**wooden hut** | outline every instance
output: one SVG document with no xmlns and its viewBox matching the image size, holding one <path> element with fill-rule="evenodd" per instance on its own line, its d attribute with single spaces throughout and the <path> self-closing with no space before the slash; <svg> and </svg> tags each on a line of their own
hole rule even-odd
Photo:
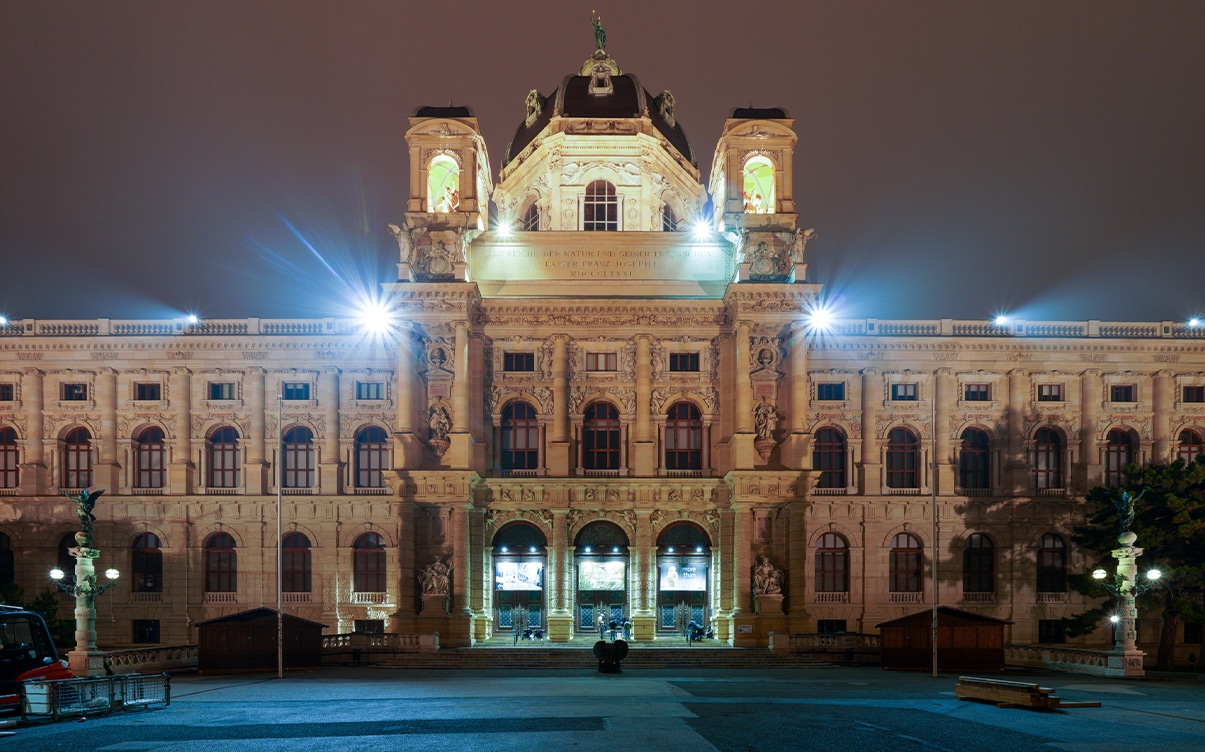
<svg viewBox="0 0 1205 752">
<path fill-rule="evenodd" d="M 938 670 L 943 671 L 999 672 L 1004 668 L 1004 627 L 1014 622 L 939 605 L 937 637 Z M 929 670 L 932 666 L 931 630 L 932 624 L 932 610 L 925 610 L 877 624 L 881 640 L 881 664 L 884 669 Z"/>
<path fill-rule="evenodd" d="M 269 608 L 257 608 L 246 611 L 198 622 L 198 668 L 201 673 L 221 673 L 275 669 L 277 665 L 277 611 Z M 283 658 L 285 669 L 319 668 L 322 661 L 322 632 L 326 625 L 285 613 L 283 617 Z"/>
</svg>

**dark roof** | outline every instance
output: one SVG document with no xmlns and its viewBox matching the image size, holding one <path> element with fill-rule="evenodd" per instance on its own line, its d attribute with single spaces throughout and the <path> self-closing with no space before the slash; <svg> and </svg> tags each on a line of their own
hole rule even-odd
<svg viewBox="0 0 1205 752">
<path fill-rule="evenodd" d="M 942 614 L 956 617 L 970 621 L 977 621 L 986 623 L 1013 624 L 1013 621 L 992 617 L 947 606 L 938 606 L 939 618 L 940 625 Z M 931 619 L 931 609 L 927 609 L 876 624 L 875 628 L 902 623 L 920 621 L 924 618 Z"/>
<path fill-rule="evenodd" d="M 729 115 L 730 118 L 741 119 L 785 119 L 790 117 L 789 113 L 783 108 L 758 108 L 749 107 L 745 108 L 734 108 Z"/>
<path fill-rule="evenodd" d="M 421 106 L 415 109 L 413 116 L 418 117 L 445 117 L 449 118 L 474 117 L 473 113 L 471 108 L 464 106 L 447 106 L 443 107 L 433 106 Z"/>
<path fill-rule="evenodd" d="M 275 617 L 277 610 L 265 607 L 261 607 L 249 610 L 194 623 L 193 627 L 221 623 L 241 623 L 250 622 L 270 617 Z M 299 622 L 325 628 L 327 625 L 290 614 L 284 612 L 282 620 L 292 622 Z"/>
<path fill-rule="evenodd" d="M 641 87 L 639 80 L 632 74 L 611 75 L 613 93 L 606 95 L 591 95 L 588 91 L 591 77 L 581 75 L 567 75 L 556 91 L 549 96 L 532 124 L 520 123 L 513 136 L 502 159 L 504 166 L 535 140 L 554 116 L 602 119 L 629 119 L 647 116 L 655 127 L 678 152 L 693 164 L 697 164 L 688 138 L 678 121 L 672 126 L 662 116 L 653 96 Z"/>
</svg>

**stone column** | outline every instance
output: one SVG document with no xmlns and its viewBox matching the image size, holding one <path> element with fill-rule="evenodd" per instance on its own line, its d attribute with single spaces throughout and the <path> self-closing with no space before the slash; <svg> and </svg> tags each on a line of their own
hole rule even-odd
<svg viewBox="0 0 1205 752">
<path fill-rule="evenodd" d="M 547 449 L 547 472 L 549 476 L 563 477 L 568 476 L 574 466 L 571 462 L 569 420 L 568 336 L 555 334 L 552 338 L 553 346 L 552 383 L 554 403 L 551 436 Z"/>
<path fill-rule="evenodd" d="M 753 389 L 751 379 L 750 347 L 751 325 L 747 322 L 738 322 L 735 327 L 734 338 L 734 373 L 735 413 L 734 434 L 731 439 L 731 469 L 752 469 L 760 461 L 754 447 L 755 438 L 753 416 Z"/>
<path fill-rule="evenodd" d="M 782 442 L 781 455 L 783 464 L 787 467 L 795 469 L 809 469 L 811 465 L 811 457 L 808 451 L 811 437 L 807 432 L 809 423 L 807 411 L 810 395 L 810 386 L 807 367 L 807 327 L 802 321 L 793 326 L 788 356 L 790 387 L 790 400 L 786 423 L 787 433 Z"/>
<path fill-rule="evenodd" d="M 466 510 L 467 545 L 469 566 L 467 602 L 470 613 L 470 631 L 471 643 L 485 640 L 488 636 L 490 616 L 486 611 L 485 589 L 492 580 L 492 572 L 488 578 L 483 564 L 486 560 L 484 545 L 484 527 L 485 513 L 483 509 L 470 505 Z"/>
<path fill-rule="evenodd" d="M 957 383 L 950 369 L 942 368 L 937 371 L 935 381 L 936 416 L 934 429 L 936 433 L 936 459 L 937 475 L 935 479 L 938 494 L 952 494 L 955 486 L 955 471 L 956 465 L 951 448 L 950 420 L 956 405 L 957 393 Z"/>
<path fill-rule="evenodd" d="M 411 470 L 420 468 L 422 464 L 423 448 L 423 438 L 415 434 L 414 411 L 415 395 L 419 388 L 417 368 L 418 359 L 415 349 L 415 334 L 409 329 L 403 328 L 399 333 L 397 352 L 394 376 L 395 398 L 394 453 L 393 461 L 395 468 L 401 470 Z"/>
<path fill-rule="evenodd" d="M 269 444 L 266 437 L 265 371 L 260 368 L 250 368 L 246 373 L 246 401 L 250 416 L 250 435 L 245 437 L 247 448 L 246 466 L 244 470 L 246 493 L 250 495 L 257 495 L 265 493 L 267 472 L 266 448 Z M 273 440 L 273 444 L 279 444 L 279 435 Z M 274 394 L 273 408 L 275 412 L 276 407 Z M 279 434 L 280 425 L 276 429 Z"/>
<path fill-rule="evenodd" d="M 733 504 L 730 517 L 732 528 L 731 576 L 733 580 L 732 620 L 733 624 L 732 645 L 750 647 L 757 645 L 757 635 L 752 631 L 742 632 L 741 625 L 752 625 L 757 621 L 752 608 L 751 545 L 751 529 L 753 517 L 751 507 L 746 504 Z"/>
<path fill-rule="evenodd" d="M 174 441 L 174 450 L 170 471 L 170 487 L 173 493 L 191 493 L 194 480 L 192 473 L 194 466 L 192 462 L 191 421 L 191 374 L 188 368 L 179 367 L 172 370 L 170 385 L 170 405 L 176 421 Z"/>
<path fill-rule="evenodd" d="M 636 509 L 636 526 L 634 546 L 631 550 L 634 591 L 632 603 L 632 630 L 633 641 L 639 642 L 655 640 L 656 629 L 657 561 L 657 546 L 651 520 L 652 508 Z"/>
<path fill-rule="evenodd" d="M 876 424 L 876 419 L 883 400 L 883 377 L 875 368 L 863 369 L 861 382 L 862 434 L 862 469 L 861 488 L 863 494 L 879 494 L 881 490 L 881 460 L 879 452 Z"/>
<path fill-rule="evenodd" d="M 1131 678 L 1144 676 L 1143 659 L 1144 653 L 1136 647 L 1136 632 L 1137 610 L 1135 601 L 1137 568 L 1136 559 L 1142 555 L 1144 549 L 1133 546 L 1137 536 L 1131 531 L 1127 530 L 1118 536 L 1119 548 L 1112 550 L 1111 554 L 1117 561 L 1116 587 L 1121 619 L 1115 628 L 1113 652 L 1117 655 L 1109 658 L 1108 675 Z"/>
<path fill-rule="evenodd" d="M 96 377 L 96 405 L 100 414 L 99 459 L 93 473 L 93 486 L 110 489 L 120 488 L 120 463 L 118 455 L 117 432 L 117 397 L 116 390 L 117 372 L 111 368 L 101 368 Z"/>
<path fill-rule="evenodd" d="M 466 433 L 469 429 L 469 399 L 468 395 L 469 385 L 469 323 L 458 320 L 455 324 L 455 372 L 452 390 L 452 399 L 453 417 L 451 429 L 453 433 Z"/>
<path fill-rule="evenodd" d="M 564 583 L 570 577 L 569 546 L 567 527 L 567 509 L 552 509 L 553 523 L 548 550 L 548 569 L 545 586 L 548 609 L 548 635 L 551 642 L 567 642 L 572 636 L 572 613 L 566 598 Z"/>
<path fill-rule="evenodd" d="M 319 439 L 321 450 L 321 460 L 319 468 L 319 494 L 337 494 L 341 485 L 340 471 L 343 464 L 340 457 L 339 390 L 339 369 L 331 367 L 322 369 L 318 376 L 317 387 L 318 406 L 325 421 L 325 430 Z"/>
<path fill-rule="evenodd" d="M 1103 466 L 1099 453 L 1096 435 L 1102 400 L 1103 385 L 1100 370 L 1090 369 L 1083 372 L 1081 379 L 1081 406 L 1080 457 L 1083 470 L 1074 486 L 1081 490 L 1086 490 L 1102 484 L 1103 480 Z"/>
<path fill-rule="evenodd" d="M 1172 372 L 1163 370 L 1156 373 L 1153 380 L 1153 421 L 1152 432 L 1153 444 L 1151 462 L 1160 464 L 1170 462 L 1172 458 L 1171 449 L 1171 420 L 1174 407 L 1174 386 Z"/>
<path fill-rule="evenodd" d="M 636 433 L 635 456 L 632 463 L 633 474 L 638 477 L 648 477 L 655 474 L 660 464 L 658 460 L 658 444 L 653 434 L 653 423 L 651 417 L 651 337 L 639 334 L 636 338 Z"/>
<path fill-rule="evenodd" d="M 1020 369 L 1009 371 L 1007 421 L 1008 425 L 1007 450 L 1004 469 L 1006 480 L 1002 485 L 1004 490 L 1012 496 L 1027 494 L 1030 485 L 1029 476 L 1030 467 L 1026 455 L 1025 414 L 1029 399 L 1030 382 L 1028 372 Z"/>
<path fill-rule="evenodd" d="M 103 676 L 105 672 L 104 661 L 105 654 L 97 649 L 95 597 L 100 586 L 96 579 L 94 563 L 100 552 L 92 548 L 90 540 L 83 545 L 68 550 L 75 559 L 75 614 L 76 627 L 75 634 L 76 646 L 67 655 L 73 677 Z"/>
<path fill-rule="evenodd" d="M 23 371 L 21 397 L 23 411 L 28 418 L 26 423 L 25 448 L 20 477 L 22 493 L 40 494 L 45 492 L 51 484 L 47 465 L 45 461 L 44 434 L 44 397 L 43 374 L 39 369 L 28 368 Z"/>
<path fill-rule="evenodd" d="M 452 589 L 451 610 L 448 621 L 449 631 L 445 641 L 441 638 L 441 644 L 446 644 L 451 647 L 463 647 L 471 645 L 471 629 L 472 613 L 470 607 L 472 559 L 470 555 L 471 549 L 469 538 L 468 505 L 457 505 L 450 508 L 449 535 L 453 543 L 452 564 Z"/>
</svg>

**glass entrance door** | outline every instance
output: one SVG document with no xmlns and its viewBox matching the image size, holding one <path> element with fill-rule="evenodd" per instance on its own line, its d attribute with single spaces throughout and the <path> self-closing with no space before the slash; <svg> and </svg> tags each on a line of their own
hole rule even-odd
<svg viewBox="0 0 1205 752">
<path fill-rule="evenodd" d="M 664 633 L 683 633 L 691 620 L 703 627 L 708 626 L 708 558 L 702 551 L 693 555 L 674 555 L 664 554 L 658 557 L 658 631 Z"/>
<path fill-rule="evenodd" d="M 621 628 L 627 614 L 627 557 L 609 556 L 605 557 L 584 557 L 577 562 L 578 571 L 576 604 L 577 614 L 575 626 L 578 633 L 593 632 L 609 629 L 612 621 Z"/>
</svg>

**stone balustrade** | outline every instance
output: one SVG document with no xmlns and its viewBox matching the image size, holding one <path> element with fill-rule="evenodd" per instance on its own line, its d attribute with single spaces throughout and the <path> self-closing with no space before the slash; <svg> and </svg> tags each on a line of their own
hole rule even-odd
<svg viewBox="0 0 1205 752">
<path fill-rule="evenodd" d="M 174 670 L 198 668 L 197 644 L 159 646 L 111 651 L 104 653 L 104 664 L 108 672 L 114 674 L 157 673 Z"/>
</svg>

